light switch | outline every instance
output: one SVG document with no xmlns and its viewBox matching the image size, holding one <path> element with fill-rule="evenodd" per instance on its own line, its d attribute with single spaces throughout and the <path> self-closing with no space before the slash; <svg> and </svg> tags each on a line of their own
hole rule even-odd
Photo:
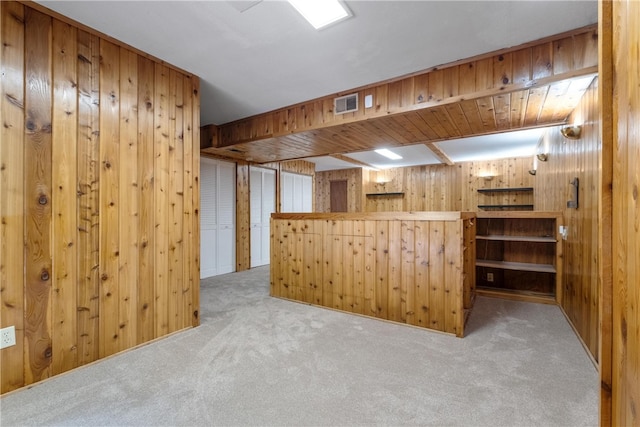
<svg viewBox="0 0 640 427">
<path fill-rule="evenodd" d="M 373 98 L 371 94 L 367 95 L 366 95 L 364 99 L 365 108 L 372 108 L 373 104 Z"/>
</svg>

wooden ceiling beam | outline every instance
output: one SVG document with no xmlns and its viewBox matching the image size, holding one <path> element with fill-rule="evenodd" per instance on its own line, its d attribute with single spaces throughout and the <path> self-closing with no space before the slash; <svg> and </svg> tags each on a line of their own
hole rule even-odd
<svg viewBox="0 0 640 427">
<path fill-rule="evenodd" d="M 435 142 L 428 142 L 424 144 L 440 161 L 448 165 L 454 165 L 455 163 L 448 155 L 437 146 Z"/>
<path fill-rule="evenodd" d="M 329 156 L 339 160 L 353 164 L 360 167 L 366 167 L 375 170 L 379 170 L 376 167 L 365 162 L 360 161 L 341 154 L 330 154 Z"/>
</svg>

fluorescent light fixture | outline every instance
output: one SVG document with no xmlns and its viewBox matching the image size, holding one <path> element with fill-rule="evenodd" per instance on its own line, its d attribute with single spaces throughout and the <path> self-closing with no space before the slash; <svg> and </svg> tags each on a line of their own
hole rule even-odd
<svg viewBox="0 0 640 427">
<path fill-rule="evenodd" d="M 399 160 L 403 157 L 387 149 L 376 149 L 375 152 L 389 159 L 394 160 Z"/>
<path fill-rule="evenodd" d="M 337 0 L 288 0 L 291 5 L 316 29 L 320 29 L 338 21 L 348 18 L 351 14 L 343 3 Z"/>
</svg>

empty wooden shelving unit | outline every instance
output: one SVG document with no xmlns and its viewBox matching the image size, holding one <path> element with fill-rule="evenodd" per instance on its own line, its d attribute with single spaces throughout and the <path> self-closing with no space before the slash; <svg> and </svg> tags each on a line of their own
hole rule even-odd
<svg viewBox="0 0 640 427">
<path fill-rule="evenodd" d="M 562 289 L 561 285 L 562 271 L 562 246 L 560 230 L 562 215 L 558 212 L 516 211 L 477 213 L 476 255 L 476 281 L 478 294 L 506 296 L 513 298 L 546 302 L 560 302 Z"/>
<path fill-rule="evenodd" d="M 529 211 L 533 210 L 533 187 L 517 187 L 515 188 L 482 188 L 477 190 L 483 202 L 478 204 L 478 209 L 488 211 L 519 211 L 524 210 Z"/>
</svg>

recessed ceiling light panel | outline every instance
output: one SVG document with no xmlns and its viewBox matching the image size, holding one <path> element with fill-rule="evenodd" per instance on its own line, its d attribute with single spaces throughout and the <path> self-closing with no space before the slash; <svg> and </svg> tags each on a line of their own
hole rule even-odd
<svg viewBox="0 0 640 427">
<path fill-rule="evenodd" d="M 375 152 L 389 159 L 394 160 L 399 160 L 403 157 L 387 149 L 376 149 Z"/>
<path fill-rule="evenodd" d="M 316 29 L 320 29 L 332 24 L 341 21 L 353 15 L 351 13 L 343 3 L 337 0 L 288 0 L 291 5 Z"/>
</svg>

